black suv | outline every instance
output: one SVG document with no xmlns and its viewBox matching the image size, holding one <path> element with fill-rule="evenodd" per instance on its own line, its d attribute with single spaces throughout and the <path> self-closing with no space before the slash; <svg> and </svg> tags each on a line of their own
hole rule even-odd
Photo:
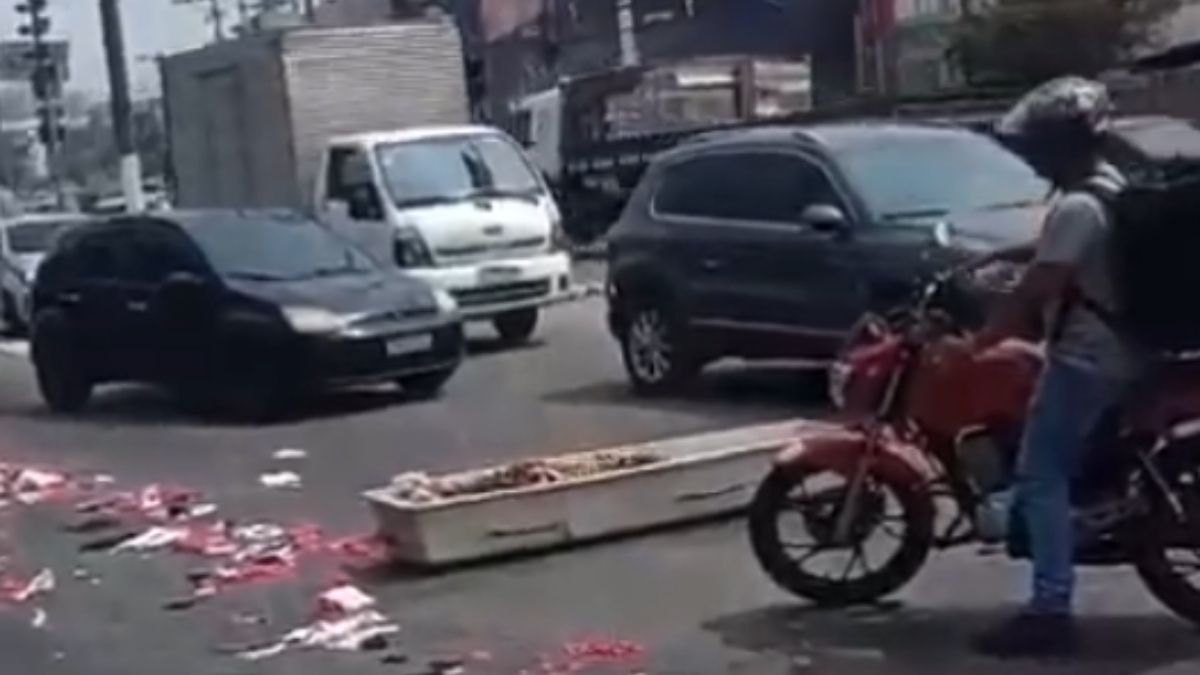
<svg viewBox="0 0 1200 675">
<path fill-rule="evenodd" d="M 145 381 L 169 386 L 192 401 L 215 404 L 239 416 L 257 418 L 278 410 L 283 399 L 314 388 L 390 380 L 419 395 L 433 395 L 460 365 L 463 348 L 462 327 L 452 298 L 397 270 L 385 269 L 315 221 L 285 211 L 206 211 L 121 217 L 75 228 L 62 237 L 40 269 L 34 289 L 33 359 L 42 396 L 55 411 L 75 411 L 86 405 L 95 384 L 118 381 Z"/>
<path fill-rule="evenodd" d="M 867 310 L 892 307 L 907 297 L 917 279 L 967 256 L 1035 239 L 1050 188 L 1028 165 L 986 136 L 956 127 L 882 122 L 804 127 L 773 127 L 720 132 L 696 137 L 660 156 L 646 172 L 609 237 L 609 324 L 621 345 L 627 372 L 637 391 L 666 391 L 690 377 L 707 363 L 722 357 L 828 359 L 849 327 Z"/>
</svg>

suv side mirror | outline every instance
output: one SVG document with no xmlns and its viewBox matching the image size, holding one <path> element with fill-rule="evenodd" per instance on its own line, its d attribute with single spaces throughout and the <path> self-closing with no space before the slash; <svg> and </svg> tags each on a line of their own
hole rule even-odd
<svg viewBox="0 0 1200 675">
<path fill-rule="evenodd" d="M 801 215 L 801 222 L 806 225 L 818 231 L 823 232 L 835 233 L 844 231 L 848 226 L 848 220 L 844 212 L 839 207 L 829 204 L 813 204 L 806 208 Z"/>
</svg>

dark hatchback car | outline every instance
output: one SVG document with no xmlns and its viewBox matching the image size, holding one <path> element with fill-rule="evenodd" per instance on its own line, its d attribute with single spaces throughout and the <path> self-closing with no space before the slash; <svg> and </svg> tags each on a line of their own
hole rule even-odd
<svg viewBox="0 0 1200 675">
<path fill-rule="evenodd" d="M 988 137 L 957 127 L 890 123 L 863 123 L 806 127 L 774 127 L 723 132 L 694 138 L 660 156 L 646 172 L 609 237 L 609 324 L 620 343 L 628 375 L 637 391 L 665 391 L 693 376 L 705 364 L 723 357 L 825 359 L 833 355 L 846 332 L 865 311 L 892 308 L 909 296 L 920 279 L 972 255 L 1031 241 L 1037 234 L 1050 188 L 1029 166 Z"/>
<path fill-rule="evenodd" d="M 218 406 L 242 417 L 261 417 L 280 410 L 285 399 L 321 388 L 391 380 L 415 395 L 434 395 L 461 364 L 464 337 L 453 299 L 398 271 L 384 268 L 313 220 L 285 211 L 199 211 L 120 217 L 71 230 L 42 265 L 35 285 L 32 354 L 43 399 L 56 411 L 77 411 L 86 405 L 95 384 L 120 381 L 142 381 L 166 385 L 192 402 Z"/>
</svg>

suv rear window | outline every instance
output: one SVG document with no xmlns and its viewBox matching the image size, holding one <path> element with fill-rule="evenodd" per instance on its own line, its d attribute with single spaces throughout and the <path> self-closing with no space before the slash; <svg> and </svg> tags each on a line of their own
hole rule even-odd
<svg viewBox="0 0 1200 675">
<path fill-rule="evenodd" d="M 804 208 L 818 202 L 838 204 L 836 193 L 819 167 L 799 156 L 778 152 L 760 151 L 715 154 L 687 160 L 666 169 L 654 198 L 654 208 L 657 213 L 665 215 L 792 224 L 798 223 Z"/>
</svg>

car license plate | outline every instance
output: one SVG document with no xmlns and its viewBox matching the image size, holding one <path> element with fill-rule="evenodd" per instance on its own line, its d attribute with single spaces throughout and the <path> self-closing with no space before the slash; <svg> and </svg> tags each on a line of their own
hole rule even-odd
<svg viewBox="0 0 1200 675">
<path fill-rule="evenodd" d="M 393 357 L 422 352 L 427 351 L 431 349 L 433 340 L 432 335 L 428 334 L 413 335 L 389 339 L 385 344 L 386 353 L 388 357 Z"/>
<path fill-rule="evenodd" d="M 519 279 L 521 275 L 521 268 L 513 266 L 491 266 L 482 268 L 478 272 L 478 282 L 485 285 L 503 283 L 513 281 Z"/>
</svg>

